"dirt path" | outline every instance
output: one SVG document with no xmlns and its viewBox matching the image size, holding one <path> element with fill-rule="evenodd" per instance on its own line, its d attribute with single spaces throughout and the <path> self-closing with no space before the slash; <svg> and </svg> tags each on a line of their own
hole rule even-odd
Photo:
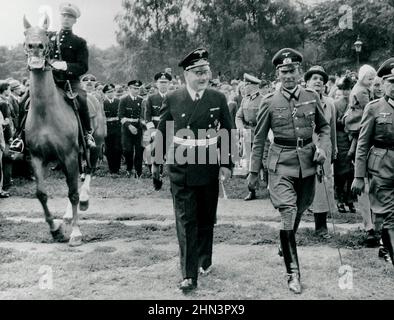
<svg viewBox="0 0 394 320">
<path fill-rule="evenodd" d="M 299 254 L 304 292 L 301 296 L 294 296 L 288 292 L 283 261 L 277 254 L 277 245 L 258 243 L 233 244 L 229 241 L 219 242 L 214 245 L 214 270 L 208 277 L 199 279 L 199 289 L 191 296 L 183 296 L 176 287 L 180 279 L 178 249 L 173 227 L 150 238 L 144 230 L 135 237 L 129 236 L 109 241 L 89 241 L 77 248 L 71 248 L 64 244 L 32 242 L 0 241 L 0 299 L 166 299 L 170 300 L 191 299 L 393 299 L 394 289 L 387 280 L 394 278 L 394 271 L 391 265 L 385 264 L 376 257 L 376 249 L 341 250 L 344 262 L 351 266 L 353 287 L 349 289 L 340 289 L 339 261 L 337 249 L 322 245 L 309 246 L 304 244 L 299 247 Z M 95 233 L 111 232 L 121 226 L 139 227 L 143 225 L 174 226 L 172 200 L 143 198 L 137 199 L 111 199 L 93 198 L 88 212 L 82 214 L 81 224 L 87 227 L 91 225 L 90 236 Z M 220 199 L 218 211 L 219 225 L 230 225 L 250 227 L 250 234 L 254 234 L 253 225 L 260 224 L 274 228 L 273 232 L 279 228 L 279 219 L 268 199 L 250 202 Z M 0 215 L 14 225 L 16 232 L 43 232 L 43 240 L 48 236 L 40 205 L 37 200 L 14 197 L 1 202 Z M 61 218 L 67 203 L 66 199 L 54 198 L 48 204 L 57 217 Z M 360 228 L 359 224 L 340 224 L 339 228 L 343 231 Z M 43 287 L 42 278 L 50 275 L 51 288 Z M 301 228 L 313 228 L 313 222 L 303 222 Z M 23 221 L 30 224 L 22 228 L 17 225 Z M 243 229 L 234 229 L 229 232 L 243 232 Z M 231 233 L 226 237 L 231 239 Z"/>
</svg>

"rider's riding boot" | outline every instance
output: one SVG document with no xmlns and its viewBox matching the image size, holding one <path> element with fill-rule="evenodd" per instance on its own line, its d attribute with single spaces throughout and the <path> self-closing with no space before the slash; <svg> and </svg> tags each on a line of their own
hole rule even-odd
<svg viewBox="0 0 394 320">
<path fill-rule="evenodd" d="M 317 236 L 321 236 L 323 238 L 327 238 L 329 237 L 328 233 L 327 222 L 327 212 L 322 212 L 318 213 L 314 212 L 315 228 L 315 233 Z"/>
<path fill-rule="evenodd" d="M 285 264 L 288 276 L 288 286 L 290 291 L 297 294 L 301 294 L 300 272 L 298 260 L 296 244 L 294 230 L 280 230 L 280 237 L 283 254 Z"/>
</svg>

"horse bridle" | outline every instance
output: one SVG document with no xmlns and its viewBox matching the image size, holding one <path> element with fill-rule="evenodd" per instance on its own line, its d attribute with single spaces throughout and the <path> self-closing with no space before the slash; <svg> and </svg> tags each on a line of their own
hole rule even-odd
<svg viewBox="0 0 394 320">
<path fill-rule="evenodd" d="M 45 62 L 43 67 L 42 70 L 45 71 L 51 71 L 53 68 L 53 66 L 50 61 L 49 56 L 53 48 L 52 42 L 48 40 L 48 44 L 45 49 L 43 53 L 43 58 Z M 30 58 L 30 50 L 32 50 L 32 48 L 27 48 L 27 46 L 25 42 L 23 46 L 24 50 L 24 51 L 28 58 L 29 56 Z M 33 70 L 28 64 L 28 70 L 31 71 Z"/>
</svg>

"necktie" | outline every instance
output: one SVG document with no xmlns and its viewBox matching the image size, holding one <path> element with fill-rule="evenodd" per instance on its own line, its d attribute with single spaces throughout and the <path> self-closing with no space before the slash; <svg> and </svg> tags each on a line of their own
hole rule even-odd
<svg viewBox="0 0 394 320">
<path fill-rule="evenodd" d="M 195 101 L 199 101 L 200 97 L 198 93 L 196 93 L 195 97 Z"/>
</svg>

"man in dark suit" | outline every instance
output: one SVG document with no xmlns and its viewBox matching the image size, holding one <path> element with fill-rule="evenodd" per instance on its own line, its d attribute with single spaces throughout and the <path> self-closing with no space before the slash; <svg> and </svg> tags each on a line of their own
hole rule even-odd
<svg viewBox="0 0 394 320">
<path fill-rule="evenodd" d="M 107 136 L 105 139 L 105 152 L 108 162 L 109 170 L 111 174 L 118 174 L 120 169 L 121 161 L 121 154 L 122 150 L 121 143 L 121 126 L 119 121 L 118 114 L 119 99 L 115 97 L 115 85 L 111 84 L 106 84 L 103 89 L 103 93 L 105 96 L 103 104 L 107 123 Z"/>
<path fill-rule="evenodd" d="M 133 169 L 135 168 L 135 177 L 140 178 L 142 171 L 143 150 L 142 143 L 142 135 L 144 120 L 143 122 L 142 106 L 143 98 L 139 94 L 142 83 L 140 80 L 133 80 L 128 83 L 129 90 L 129 94 L 122 97 L 119 104 L 118 116 L 121 123 L 122 146 L 127 166 L 127 176 L 131 178 Z"/>
<path fill-rule="evenodd" d="M 208 59 L 208 52 L 201 48 L 193 51 L 184 58 L 179 64 L 183 69 L 187 86 L 169 93 L 165 98 L 160 113 L 160 120 L 154 146 L 155 155 L 153 169 L 153 179 L 159 179 L 160 175 L 159 165 L 163 163 L 163 159 L 165 154 L 170 179 L 176 219 L 176 227 L 180 250 L 180 258 L 183 280 L 180 285 L 180 289 L 184 292 L 196 289 L 198 274 L 208 274 L 212 263 L 213 230 L 215 222 L 219 191 L 219 175 L 223 182 L 230 177 L 233 165 L 230 142 L 236 139 L 231 139 L 231 131 L 233 124 L 224 94 L 212 89 L 207 88 L 211 75 Z M 220 160 L 218 160 L 218 150 L 220 150 Z"/>
</svg>

